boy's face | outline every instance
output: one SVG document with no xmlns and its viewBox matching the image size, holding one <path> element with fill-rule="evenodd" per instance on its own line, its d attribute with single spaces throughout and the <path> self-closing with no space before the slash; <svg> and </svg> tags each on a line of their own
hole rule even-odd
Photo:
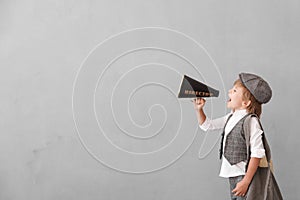
<svg viewBox="0 0 300 200">
<path fill-rule="evenodd" d="M 233 111 L 242 109 L 246 109 L 248 101 L 244 101 L 243 98 L 244 88 L 236 85 L 234 85 L 233 88 L 228 91 L 229 100 L 227 102 L 227 107 L 233 110 Z"/>
</svg>

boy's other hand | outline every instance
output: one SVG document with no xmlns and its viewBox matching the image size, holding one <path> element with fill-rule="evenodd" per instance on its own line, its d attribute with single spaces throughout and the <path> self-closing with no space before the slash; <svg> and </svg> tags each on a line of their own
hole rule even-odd
<svg viewBox="0 0 300 200">
<path fill-rule="evenodd" d="M 236 196 L 245 196 L 247 192 L 248 188 L 248 187 L 250 183 L 243 180 L 239 182 L 236 185 L 235 189 L 231 191 L 233 192 L 232 193 Z"/>
<path fill-rule="evenodd" d="M 194 107 L 196 110 L 200 110 L 204 107 L 206 100 L 202 98 L 197 98 L 193 100 L 194 106 Z"/>
</svg>

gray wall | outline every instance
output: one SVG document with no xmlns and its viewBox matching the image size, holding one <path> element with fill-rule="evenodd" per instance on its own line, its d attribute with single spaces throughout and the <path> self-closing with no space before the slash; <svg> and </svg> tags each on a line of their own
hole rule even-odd
<svg viewBox="0 0 300 200">
<path fill-rule="evenodd" d="M 220 90 L 220 97 L 207 101 L 206 112 L 211 117 L 223 116 L 227 111 L 225 105 L 228 90 L 240 72 L 255 72 L 269 81 L 274 93 L 272 100 L 263 107 L 262 121 L 272 150 L 275 167 L 275 174 L 285 198 L 292 200 L 300 196 L 298 185 L 300 162 L 298 158 L 299 135 L 297 126 L 299 109 L 299 62 L 300 30 L 299 1 L 164 1 L 77 1 L 73 0 L 15 1 L 2 0 L 0 4 L 0 113 L 0 164 L 0 199 L 29 199 L 34 200 L 47 199 L 144 199 L 224 199 L 229 197 L 227 180 L 219 177 L 218 142 L 220 132 L 213 132 L 207 135 L 197 128 L 197 122 L 191 102 L 176 98 L 182 74 L 186 74 L 203 81 Z"/>
</svg>

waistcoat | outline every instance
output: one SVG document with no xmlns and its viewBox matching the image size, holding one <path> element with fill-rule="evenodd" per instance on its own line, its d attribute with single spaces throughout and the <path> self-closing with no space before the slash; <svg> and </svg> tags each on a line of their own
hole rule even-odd
<svg viewBox="0 0 300 200">
<path fill-rule="evenodd" d="M 247 148 L 244 131 L 243 126 L 245 120 L 248 115 L 248 114 L 245 116 L 240 120 L 238 122 L 229 133 L 226 137 L 225 145 L 224 150 L 224 156 L 232 166 L 242 161 L 247 161 Z M 225 128 L 229 120 L 230 116 L 227 121 L 224 127 L 222 135 L 221 145 L 220 154 L 220 158 L 222 157 L 223 151 L 223 144 L 225 133 Z"/>
</svg>

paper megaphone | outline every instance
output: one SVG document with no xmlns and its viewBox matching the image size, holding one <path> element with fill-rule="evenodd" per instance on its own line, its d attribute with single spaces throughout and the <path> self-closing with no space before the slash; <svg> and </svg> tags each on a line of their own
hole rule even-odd
<svg viewBox="0 0 300 200">
<path fill-rule="evenodd" d="M 186 75 L 184 75 L 181 83 L 180 90 L 178 94 L 178 98 L 188 98 L 207 97 L 218 97 L 219 95 L 219 91 L 215 89 L 210 87 L 205 84 L 193 79 Z"/>
</svg>

